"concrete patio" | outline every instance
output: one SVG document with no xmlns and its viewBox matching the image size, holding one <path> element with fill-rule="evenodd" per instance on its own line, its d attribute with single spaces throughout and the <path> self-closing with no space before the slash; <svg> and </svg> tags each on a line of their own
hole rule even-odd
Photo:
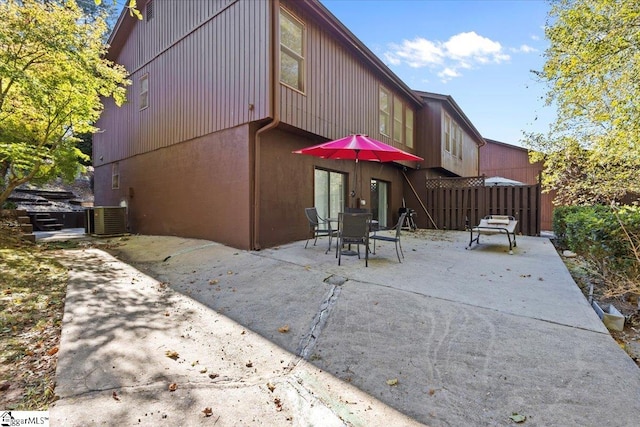
<svg viewBox="0 0 640 427">
<path fill-rule="evenodd" d="M 526 418 L 525 425 L 563 426 L 635 425 L 640 411 L 640 370 L 613 340 L 587 302 L 548 239 L 519 236 L 514 255 L 509 255 L 505 236 L 482 236 L 481 245 L 466 251 L 469 235 L 463 232 L 420 231 L 403 233 L 404 261 L 398 264 L 393 243 L 383 243 L 371 257 L 368 268 L 356 257 L 346 257 L 338 267 L 333 251 L 326 255 L 326 238 L 304 250 L 304 241 L 256 252 L 241 251 L 208 241 L 158 236 L 133 236 L 108 240 L 112 257 L 97 249 L 66 251 L 64 262 L 72 267 L 58 367 L 58 403 L 51 409 L 52 423 L 76 425 L 119 424 L 166 425 L 213 425 L 201 411 L 211 406 L 217 425 L 410 425 L 416 422 L 435 426 L 464 425 L 511 425 L 516 414 Z M 180 354 L 175 360 L 167 357 L 167 350 Z M 166 389 L 172 382 L 179 386 L 173 393 Z"/>
</svg>

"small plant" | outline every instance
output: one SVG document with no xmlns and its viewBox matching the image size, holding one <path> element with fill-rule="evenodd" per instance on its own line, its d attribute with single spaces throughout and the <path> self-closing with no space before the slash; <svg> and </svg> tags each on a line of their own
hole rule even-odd
<svg viewBox="0 0 640 427">
<path fill-rule="evenodd" d="M 15 202 L 9 201 L 5 201 L 2 206 L 2 209 L 9 210 L 13 210 L 17 209 L 17 205 Z"/>
</svg>

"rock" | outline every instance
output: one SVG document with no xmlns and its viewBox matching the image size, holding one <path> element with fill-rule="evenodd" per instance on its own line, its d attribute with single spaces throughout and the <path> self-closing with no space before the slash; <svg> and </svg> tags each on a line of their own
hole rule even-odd
<svg viewBox="0 0 640 427">
<path fill-rule="evenodd" d="M 562 256 L 566 258 L 573 258 L 577 257 L 577 254 L 569 250 L 565 250 L 562 252 Z"/>
</svg>

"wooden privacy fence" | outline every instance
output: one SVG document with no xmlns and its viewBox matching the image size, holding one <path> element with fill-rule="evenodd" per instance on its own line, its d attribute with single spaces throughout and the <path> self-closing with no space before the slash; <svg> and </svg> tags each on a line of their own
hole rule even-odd
<svg viewBox="0 0 640 427">
<path fill-rule="evenodd" d="M 477 225 L 482 217 L 490 214 L 515 216 L 518 221 L 516 232 L 523 235 L 536 236 L 540 235 L 540 211 L 541 189 L 540 185 L 508 186 L 485 186 L 484 177 L 472 177 L 470 178 L 439 178 L 426 180 L 425 193 L 422 199 L 433 220 L 439 229 L 460 230 L 466 230 L 468 226 Z M 434 227 L 430 221 L 425 224 L 429 229 Z"/>
</svg>

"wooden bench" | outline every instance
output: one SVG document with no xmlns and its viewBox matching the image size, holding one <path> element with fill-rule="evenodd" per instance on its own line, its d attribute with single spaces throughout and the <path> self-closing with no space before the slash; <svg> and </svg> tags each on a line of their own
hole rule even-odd
<svg viewBox="0 0 640 427">
<path fill-rule="evenodd" d="M 501 215 L 488 215 L 482 219 L 478 225 L 470 228 L 470 242 L 467 249 L 471 248 L 474 241 L 479 245 L 479 238 L 481 234 L 506 234 L 509 242 L 509 254 L 513 254 L 512 248 L 517 246 L 516 241 L 515 229 L 518 222 L 513 216 Z"/>
</svg>

